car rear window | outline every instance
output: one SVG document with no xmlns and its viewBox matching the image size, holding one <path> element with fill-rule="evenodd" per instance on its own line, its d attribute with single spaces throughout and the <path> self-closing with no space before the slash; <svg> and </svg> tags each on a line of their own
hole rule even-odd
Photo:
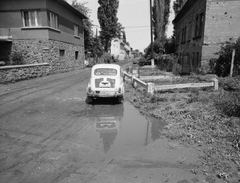
<svg viewBox="0 0 240 183">
<path fill-rule="evenodd" d="M 97 68 L 99 69 L 95 69 L 94 74 L 94 75 L 98 75 L 96 76 L 101 75 L 116 76 L 117 74 L 117 70 L 112 68 Z"/>
</svg>

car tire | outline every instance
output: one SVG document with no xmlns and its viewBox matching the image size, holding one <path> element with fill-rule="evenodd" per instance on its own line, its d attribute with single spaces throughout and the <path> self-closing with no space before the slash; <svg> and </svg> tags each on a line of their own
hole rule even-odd
<svg viewBox="0 0 240 183">
<path fill-rule="evenodd" d="M 117 99 L 119 104 L 122 104 L 124 102 L 124 98 L 122 97 L 118 97 Z"/>
<path fill-rule="evenodd" d="M 87 96 L 87 101 L 86 99 L 87 103 L 88 104 L 92 104 L 93 102 L 93 97 L 89 96 Z"/>
</svg>

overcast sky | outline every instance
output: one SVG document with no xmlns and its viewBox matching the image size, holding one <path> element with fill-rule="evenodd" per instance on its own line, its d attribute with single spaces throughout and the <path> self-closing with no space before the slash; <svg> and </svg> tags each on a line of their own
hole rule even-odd
<svg viewBox="0 0 240 183">
<path fill-rule="evenodd" d="M 136 49 L 140 49 L 138 50 L 143 52 L 143 51 L 150 43 L 150 4 L 150 0 L 119 0 L 119 7 L 117 16 L 118 16 L 119 21 L 125 28 L 127 42 L 129 42 L 131 47 L 135 50 Z M 99 0 L 78 0 L 78 2 L 87 2 L 86 6 L 90 8 L 92 11 L 90 17 L 91 21 L 92 20 L 94 25 L 98 25 L 94 28 L 94 32 L 95 32 L 99 25 L 97 17 L 97 10 L 99 6 L 98 1 Z M 172 27 L 171 23 L 168 27 L 167 37 L 168 36 L 169 38 L 172 34 Z M 173 17 L 172 13 L 170 16 L 170 22 L 172 21 Z M 66 0 L 71 4 L 72 0 Z"/>
</svg>

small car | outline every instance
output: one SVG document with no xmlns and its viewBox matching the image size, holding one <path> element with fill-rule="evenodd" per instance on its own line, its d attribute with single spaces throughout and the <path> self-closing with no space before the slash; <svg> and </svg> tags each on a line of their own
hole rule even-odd
<svg viewBox="0 0 240 183">
<path fill-rule="evenodd" d="M 92 67 L 91 72 L 91 76 L 90 80 L 86 89 L 87 97 L 87 103 L 92 103 L 94 99 L 101 97 L 113 97 L 117 99 L 119 103 L 123 103 L 125 89 L 124 88 L 123 74 L 122 70 L 120 66 L 116 64 L 97 64 Z"/>
</svg>

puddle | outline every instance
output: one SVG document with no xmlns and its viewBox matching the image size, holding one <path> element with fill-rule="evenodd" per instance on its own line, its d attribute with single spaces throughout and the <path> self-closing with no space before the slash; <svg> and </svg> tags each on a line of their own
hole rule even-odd
<svg viewBox="0 0 240 183">
<path fill-rule="evenodd" d="M 90 111 L 88 115 L 88 119 L 91 124 L 85 131 L 80 134 L 81 142 L 96 149 L 97 152 L 106 154 L 117 155 L 123 155 L 131 153 L 137 152 L 143 148 L 143 147 L 159 138 L 159 130 L 163 129 L 164 125 L 157 119 L 141 115 L 137 109 L 132 106 L 129 102 L 124 102 L 124 104 L 110 105 L 94 105 Z"/>
</svg>

